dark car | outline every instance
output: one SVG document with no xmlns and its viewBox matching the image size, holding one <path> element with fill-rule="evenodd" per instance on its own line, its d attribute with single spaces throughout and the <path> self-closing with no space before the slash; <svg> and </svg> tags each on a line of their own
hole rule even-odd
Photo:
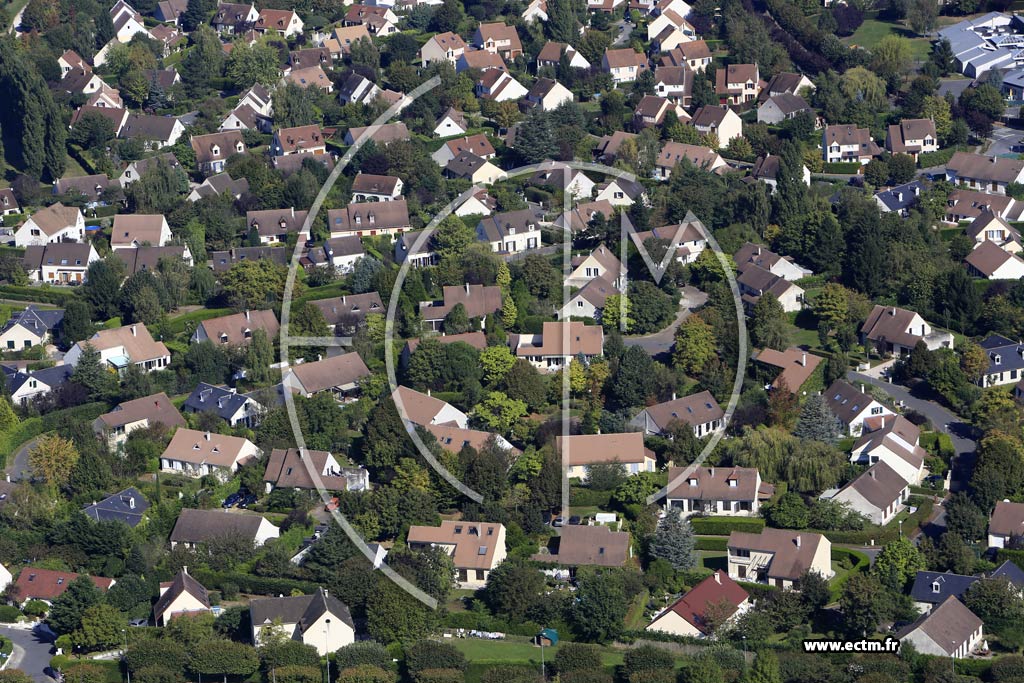
<svg viewBox="0 0 1024 683">
<path fill-rule="evenodd" d="M 243 497 L 238 504 L 239 508 L 246 509 L 251 505 L 257 502 L 258 499 L 257 496 L 251 494 Z"/>
<path fill-rule="evenodd" d="M 563 517 L 559 516 L 554 518 L 551 522 L 551 526 L 556 527 L 561 527 L 564 525 L 564 521 Z"/>
<path fill-rule="evenodd" d="M 229 495 L 223 502 L 222 507 L 226 509 L 234 506 L 243 500 L 243 494 L 237 492 Z"/>
<path fill-rule="evenodd" d="M 62 672 L 49 666 L 47 666 L 43 671 L 44 675 L 48 676 L 59 683 L 63 683 L 64 679 Z"/>
<path fill-rule="evenodd" d="M 568 524 L 571 525 L 580 525 L 582 520 L 580 516 L 574 515 L 569 517 Z"/>
<path fill-rule="evenodd" d="M 1020 142 L 1016 144 L 1010 146 L 1010 151 L 1014 153 L 1024 153 L 1024 142 Z"/>
</svg>

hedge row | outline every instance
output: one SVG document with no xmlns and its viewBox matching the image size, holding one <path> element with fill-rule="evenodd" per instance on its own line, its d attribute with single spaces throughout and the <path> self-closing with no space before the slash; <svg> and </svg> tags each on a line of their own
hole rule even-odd
<svg viewBox="0 0 1024 683">
<path fill-rule="evenodd" d="M 82 422 L 90 423 L 108 410 L 108 406 L 103 402 L 87 403 L 73 408 L 51 412 L 44 416 L 31 418 L 21 421 L 13 430 L 0 434 L 0 466 L 4 466 L 8 457 L 26 442 L 49 431 L 59 430 L 63 425 Z"/>
<path fill-rule="evenodd" d="M 861 164 L 858 162 L 831 162 L 823 164 L 823 173 L 830 174 L 857 174 L 861 168 Z"/>
<path fill-rule="evenodd" d="M 697 550 L 708 551 L 727 551 L 727 538 L 717 537 L 699 537 L 695 539 L 695 547 Z"/>
<path fill-rule="evenodd" d="M 995 560 L 997 565 L 1001 564 L 1007 561 L 1011 561 L 1019 567 L 1024 567 L 1024 550 L 1018 550 L 1003 548 L 998 548 L 996 552 Z"/>
<path fill-rule="evenodd" d="M 0 289 L 0 298 L 5 298 L 22 301 L 35 301 L 64 306 L 70 300 L 76 297 L 75 291 L 39 287 L 8 285 L 2 285 Z"/>
<path fill-rule="evenodd" d="M 198 568 L 190 571 L 199 582 L 210 589 L 223 590 L 224 585 L 235 586 L 240 593 L 263 595 L 287 595 L 296 589 L 306 594 L 311 594 L 317 590 L 318 584 L 306 581 L 256 576 L 239 572 L 218 572 L 211 570 Z"/>
<path fill-rule="evenodd" d="M 897 539 L 899 535 L 899 524 L 891 523 L 884 527 L 870 526 L 865 529 L 857 531 L 835 531 L 813 530 L 809 531 L 822 534 L 833 543 L 856 545 L 866 545 L 873 541 L 878 545 L 883 545 Z M 921 498 L 919 509 L 904 521 L 903 528 L 904 532 L 908 533 L 928 519 L 933 509 L 934 501 L 929 498 Z"/>
<path fill-rule="evenodd" d="M 927 168 L 946 164 L 951 158 L 956 151 L 968 151 L 966 147 L 951 147 L 934 152 L 927 152 L 918 154 L 918 164 L 920 168 Z"/>
<path fill-rule="evenodd" d="M 754 533 L 760 533 L 765 526 L 765 520 L 761 518 L 707 517 L 698 517 L 689 519 L 695 534 L 706 536 L 727 536 L 734 531 Z"/>
</svg>

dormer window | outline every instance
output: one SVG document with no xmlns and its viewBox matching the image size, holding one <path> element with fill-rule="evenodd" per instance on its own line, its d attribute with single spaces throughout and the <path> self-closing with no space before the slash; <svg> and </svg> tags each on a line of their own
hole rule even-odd
<svg viewBox="0 0 1024 683">
<path fill-rule="evenodd" d="M 220 154 L 220 150 L 219 146 L 215 144 L 215 145 L 212 146 L 211 153 L 215 156 L 219 156 Z"/>
<path fill-rule="evenodd" d="M 1000 365 L 1001 363 L 1001 355 L 997 354 L 994 357 L 994 364 L 996 365 Z"/>
<path fill-rule="evenodd" d="M 455 529 L 455 534 L 461 534 L 462 532 L 463 527 L 461 526 L 456 526 Z"/>
<path fill-rule="evenodd" d="M 729 479 L 728 482 L 728 486 L 731 488 L 735 488 L 739 485 L 736 479 Z"/>
<path fill-rule="evenodd" d="M 695 478 L 690 478 L 688 481 L 689 486 L 694 487 L 696 487 L 699 481 Z"/>
<path fill-rule="evenodd" d="M 938 581 L 934 581 L 931 585 L 932 591 L 934 593 L 940 593 L 940 584 Z"/>
</svg>

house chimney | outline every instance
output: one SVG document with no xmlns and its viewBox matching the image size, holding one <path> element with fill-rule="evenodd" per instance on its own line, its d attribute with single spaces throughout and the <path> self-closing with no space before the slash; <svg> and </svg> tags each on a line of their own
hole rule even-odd
<svg viewBox="0 0 1024 683">
<path fill-rule="evenodd" d="M 346 294 L 341 297 L 342 299 L 343 306 L 345 303 L 346 305 L 347 298 Z"/>
<path fill-rule="evenodd" d="M 672 399 L 673 401 L 677 400 L 677 394 L 674 390 L 672 393 Z"/>
<path fill-rule="evenodd" d="M 721 576 L 720 571 L 716 571 L 713 575 L 714 579 L 717 584 L 721 584 Z"/>
<path fill-rule="evenodd" d="M 801 358 L 801 365 L 805 367 L 807 366 L 807 353 L 803 351 Z"/>
<path fill-rule="evenodd" d="M 876 471 L 873 469 L 868 472 L 868 473 L 871 478 L 874 479 L 876 478 Z"/>
<path fill-rule="evenodd" d="M 187 575 L 188 573 L 188 569 L 187 565 L 183 566 L 182 567 L 182 573 L 183 573 Z"/>
<path fill-rule="evenodd" d="M 465 283 L 465 291 L 467 295 L 467 297 L 470 293 L 470 285 L 467 281 L 467 283 Z"/>
<path fill-rule="evenodd" d="M 795 543 L 797 548 L 801 548 L 801 537 L 798 533 L 795 538 Z"/>
<path fill-rule="evenodd" d="M 205 440 L 207 441 L 211 441 L 211 434 L 208 430 L 205 434 Z"/>
<path fill-rule="evenodd" d="M 131 325 L 130 329 L 132 336 L 137 336 L 137 326 L 133 324 L 134 325 Z"/>
<path fill-rule="evenodd" d="M 250 312 L 251 311 L 247 310 L 244 312 L 245 318 L 247 322 L 251 320 L 250 316 Z"/>
<path fill-rule="evenodd" d="M 896 314 L 896 308 L 894 307 L 892 307 L 889 312 L 890 316 L 893 316 L 893 318 Z"/>
<path fill-rule="evenodd" d="M 430 395 L 431 397 L 431 390 L 428 386 L 427 391 L 428 398 Z"/>
</svg>

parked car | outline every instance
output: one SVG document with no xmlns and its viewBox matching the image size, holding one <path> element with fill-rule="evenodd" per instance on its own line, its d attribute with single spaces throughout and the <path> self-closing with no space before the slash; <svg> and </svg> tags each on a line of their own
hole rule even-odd
<svg viewBox="0 0 1024 683">
<path fill-rule="evenodd" d="M 229 495 L 223 502 L 222 507 L 226 509 L 233 507 L 239 503 L 243 500 L 243 496 L 240 492 L 236 492 Z"/>
<path fill-rule="evenodd" d="M 564 521 L 563 517 L 559 516 L 554 518 L 551 522 L 551 526 L 556 527 L 561 527 L 564 525 Z"/>
<path fill-rule="evenodd" d="M 574 515 L 569 517 L 568 524 L 571 525 L 581 525 L 582 521 L 581 517 L 577 515 Z"/>
</svg>

